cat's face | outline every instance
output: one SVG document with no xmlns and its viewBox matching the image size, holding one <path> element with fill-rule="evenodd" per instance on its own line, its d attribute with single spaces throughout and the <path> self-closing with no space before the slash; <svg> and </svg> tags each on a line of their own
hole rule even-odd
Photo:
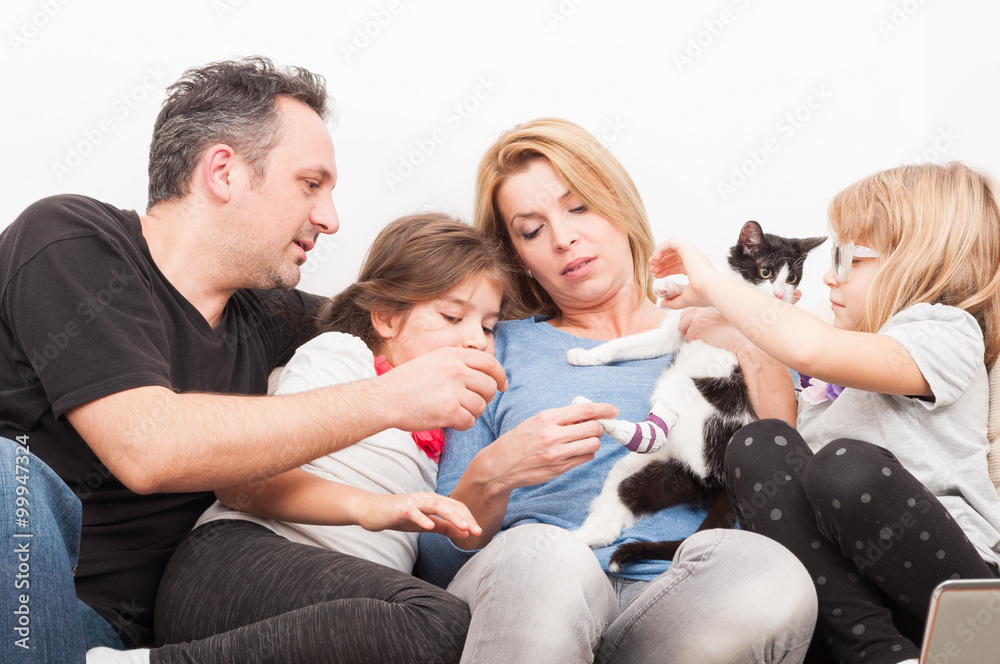
<svg viewBox="0 0 1000 664">
<path fill-rule="evenodd" d="M 763 232 L 759 224 L 754 221 L 748 221 L 742 226 L 738 243 L 731 248 L 728 264 L 745 281 L 757 290 L 787 302 L 792 302 L 795 291 L 801 280 L 806 254 L 824 242 L 827 237 L 797 238 L 785 238 Z"/>
</svg>

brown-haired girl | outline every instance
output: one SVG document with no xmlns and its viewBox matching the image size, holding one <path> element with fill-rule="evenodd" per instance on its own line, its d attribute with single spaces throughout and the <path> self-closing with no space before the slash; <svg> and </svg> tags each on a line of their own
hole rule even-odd
<svg viewBox="0 0 1000 664">
<path fill-rule="evenodd" d="M 439 532 L 460 539 L 482 531 L 464 504 L 434 493 L 442 432 L 410 433 L 391 428 L 299 468 L 257 483 L 216 492 L 219 499 L 179 547 L 164 576 L 157 600 L 156 634 L 159 642 L 172 644 L 150 651 L 151 662 L 184 661 L 211 662 L 250 661 L 267 653 L 282 661 L 335 661 L 438 662 L 458 661 L 470 619 L 467 605 L 444 591 L 411 576 L 419 531 Z M 429 213 L 400 218 L 383 228 L 368 253 L 357 282 L 332 299 L 322 312 L 321 334 L 300 348 L 281 374 L 277 395 L 372 378 L 433 349 L 456 346 L 494 352 L 493 334 L 513 290 L 510 272 L 494 243 L 467 225 L 442 214 Z M 135 651 L 116 655 L 141 656 Z"/>
</svg>

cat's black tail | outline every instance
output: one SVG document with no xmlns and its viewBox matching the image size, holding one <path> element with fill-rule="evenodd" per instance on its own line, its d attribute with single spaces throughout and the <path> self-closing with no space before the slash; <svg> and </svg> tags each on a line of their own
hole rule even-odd
<svg viewBox="0 0 1000 664">
<path fill-rule="evenodd" d="M 650 542 L 631 542 L 621 545 L 612 555 L 609 566 L 609 571 L 614 572 L 619 571 L 623 565 L 640 560 L 672 560 L 683 540 Z"/>
</svg>

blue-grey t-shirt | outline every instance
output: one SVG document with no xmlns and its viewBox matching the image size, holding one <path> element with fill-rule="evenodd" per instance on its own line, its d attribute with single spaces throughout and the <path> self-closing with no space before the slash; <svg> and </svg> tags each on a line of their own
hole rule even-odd
<svg viewBox="0 0 1000 664">
<path fill-rule="evenodd" d="M 642 421 L 650 410 L 649 398 L 660 375 L 672 361 L 672 356 L 593 367 L 574 367 L 566 361 L 567 350 L 577 347 L 592 348 L 604 342 L 574 336 L 556 329 L 540 316 L 517 321 L 503 321 L 496 337 L 496 354 L 507 374 L 508 390 L 499 392 L 472 428 L 463 432 L 448 430 L 439 469 L 438 492 L 449 496 L 475 454 L 526 419 L 546 409 L 567 406 L 578 395 L 617 406 L 623 419 Z M 629 451 L 606 434 L 594 459 L 540 485 L 518 488 L 512 493 L 502 530 L 526 523 L 547 523 L 572 530 L 579 527 L 587 515 L 591 501 L 599 494 L 610 469 Z M 679 540 L 693 534 L 707 514 L 701 506 L 678 505 L 645 518 L 623 532 L 613 545 L 594 551 L 605 570 L 615 548 L 628 541 Z M 420 540 L 416 574 L 444 588 L 459 569 L 475 553 L 463 551 L 442 535 L 422 534 Z M 626 565 L 619 576 L 650 581 L 670 567 L 668 561 L 641 561 Z"/>
</svg>

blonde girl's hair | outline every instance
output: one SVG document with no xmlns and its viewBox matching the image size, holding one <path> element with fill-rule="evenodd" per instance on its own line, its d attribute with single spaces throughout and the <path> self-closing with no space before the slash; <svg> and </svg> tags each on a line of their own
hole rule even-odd
<svg viewBox="0 0 1000 664">
<path fill-rule="evenodd" d="M 386 225 L 375 239 L 365 259 L 356 282 L 328 301 L 319 312 L 318 332 L 339 331 L 359 337 L 377 355 L 384 342 L 372 325 L 371 312 L 375 308 L 390 315 L 406 316 L 419 304 L 440 298 L 468 279 L 485 279 L 496 286 L 502 295 L 501 318 L 508 316 L 515 296 L 512 266 L 504 260 L 497 243 L 465 223 L 442 213 L 431 212 L 402 217 Z"/>
<path fill-rule="evenodd" d="M 1000 353 L 1000 215 L 996 184 L 992 178 L 961 163 L 953 162 L 944 165 L 926 164 L 903 166 L 877 173 L 851 185 L 835 196 L 829 208 L 830 228 L 838 238 L 875 249 L 880 255 L 880 264 L 868 295 L 864 314 L 858 330 L 876 333 L 893 316 L 907 307 L 920 303 L 940 303 L 960 308 L 971 314 L 982 328 L 985 340 L 985 363 L 991 367 Z"/>
<path fill-rule="evenodd" d="M 628 236 L 639 300 L 644 296 L 654 302 L 648 261 L 654 248 L 653 236 L 639 192 L 621 164 L 597 138 L 578 125 L 560 118 L 540 118 L 518 126 L 502 134 L 486 152 L 478 167 L 474 205 L 474 224 L 480 231 L 499 242 L 508 261 L 517 266 L 519 261 L 497 203 L 497 193 L 509 178 L 522 172 L 538 159 L 546 159 L 558 175 L 587 207 L 625 231 Z M 516 286 L 520 302 L 516 315 L 523 317 L 536 314 L 555 315 L 559 311 L 550 296 L 521 270 L 516 270 Z"/>
</svg>

